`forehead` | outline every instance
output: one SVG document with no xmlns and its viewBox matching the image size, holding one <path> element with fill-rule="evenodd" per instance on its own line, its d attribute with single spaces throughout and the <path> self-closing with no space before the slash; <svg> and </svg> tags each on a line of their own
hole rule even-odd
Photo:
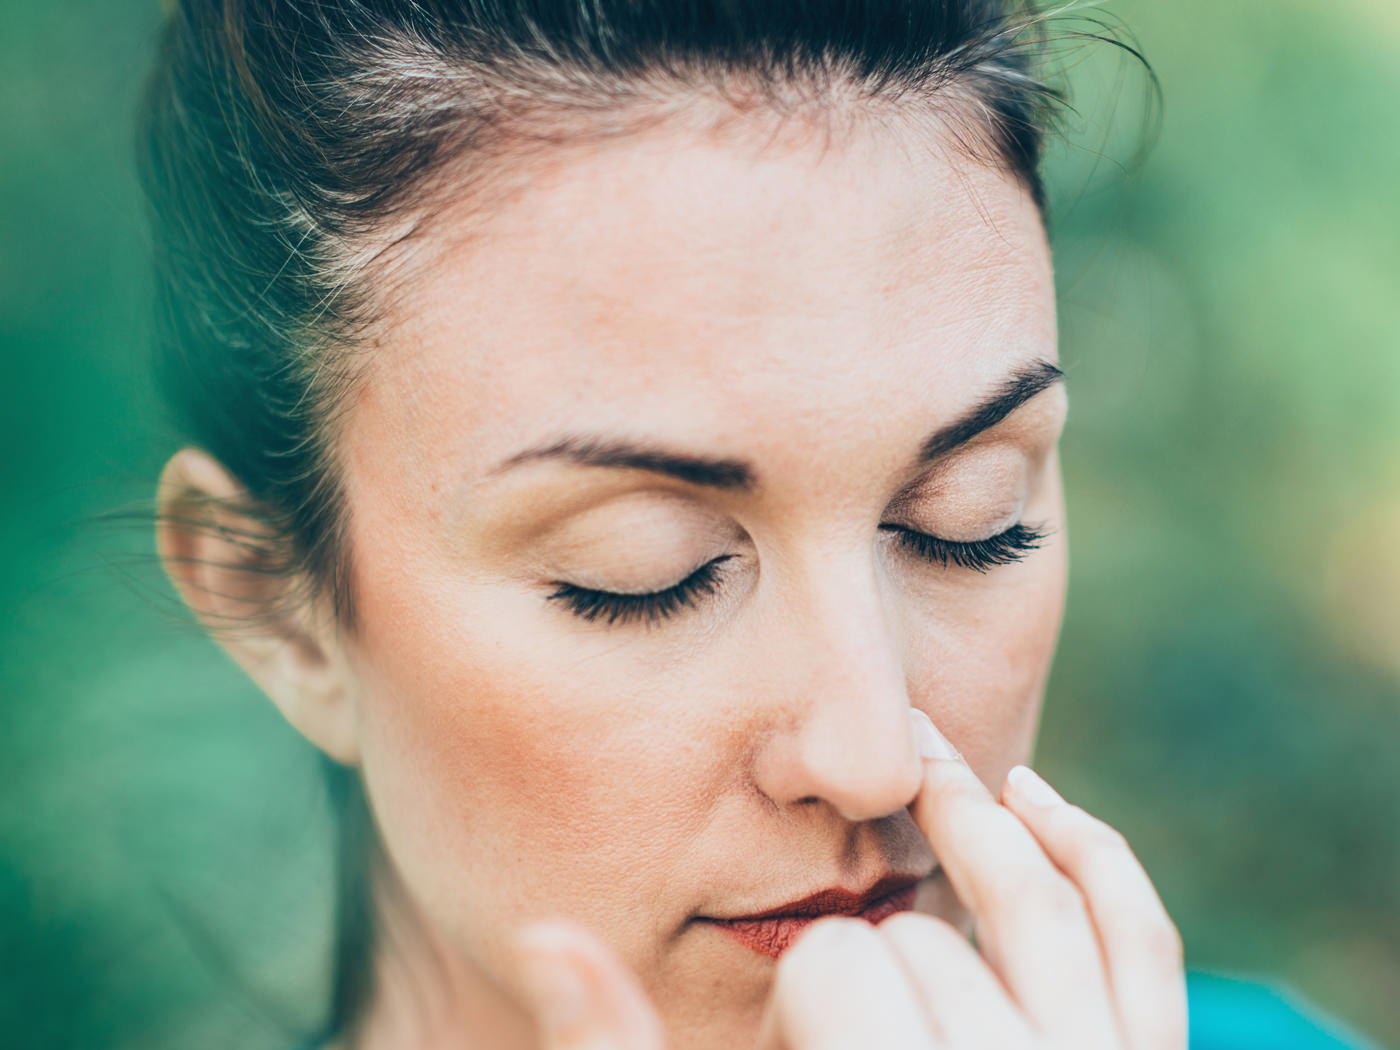
<svg viewBox="0 0 1400 1050">
<path fill-rule="evenodd" d="M 578 153 L 542 171 L 494 212 L 446 207 L 414 242 L 405 281 L 394 299 L 344 434 L 356 462 L 393 460 L 396 448 L 416 458 L 405 469 L 443 472 L 433 483 L 478 477 L 501 459 L 550 435 L 577 431 L 663 439 L 708 454 L 762 455 L 766 444 L 776 453 L 806 425 L 835 438 L 847 423 L 866 434 L 871 426 L 927 428 L 964 410 L 1027 361 L 1054 358 L 1053 296 L 1048 253 L 1038 212 L 1017 181 L 922 136 L 863 130 L 836 141 L 816 135 L 760 147 L 745 138 L 659 130 Z"/>
</svg>

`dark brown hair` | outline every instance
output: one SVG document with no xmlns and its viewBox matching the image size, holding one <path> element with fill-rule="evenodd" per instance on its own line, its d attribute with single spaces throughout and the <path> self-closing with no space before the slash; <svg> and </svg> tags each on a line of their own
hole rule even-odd
<svg viewBox="0 0 1400 1050">
<path fill-rule="evenodd" d="M 335 0 L 186 0 L 170 12 L 142 111 L 140 166 L 151 205 L 158 283 L 159 377 L 191 440 L 222 462 L 247 490 L 244 512 L 264 568 L 328 595 L 345 628 L 354 626 L 352 559 L 334 453 L 336 415 L 356 381 L 358 355 L 392 281 L 392 255 L 446 184 L 469 195 L 553 147 L 633 132 L 702 97 L 728 103 L 735 113 L 762 106 L 779 115 L 843 111 L 936 116 L 977 159 L 1015 174 L 1044 209 L 1039 167 L 1044 135 L 1060 97 L 1036 76 L 1047 35 L 1033 4 L 1010 0 Z M 334 994 L 321 1039 L 349 1032 L 367 995 L 373 941 L 366 858 L 375 838 L 356 773 L 330 764 L 329 782 L 342 813 L 340 915 Z"/>
</svg>

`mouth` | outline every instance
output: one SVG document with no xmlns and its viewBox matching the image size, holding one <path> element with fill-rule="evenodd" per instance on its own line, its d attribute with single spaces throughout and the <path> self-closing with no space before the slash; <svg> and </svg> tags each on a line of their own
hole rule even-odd
<svg viewBox="0 0 1400 1050">
<path fill-rule="evenodd" d="M 701 920 L 713 925 L 721 932 L 752 950 L 776 960 L 815 920 L 828 915 L 841 915 L 863 919 L 874 926 L 896 912 L 912 910 L 921 879 L 913 876 L 889 876 L 880 880 L 862 894 L 838 887 L 827 889 L 758 914 L 729 918 L 706 918 Z"/>
</svg>

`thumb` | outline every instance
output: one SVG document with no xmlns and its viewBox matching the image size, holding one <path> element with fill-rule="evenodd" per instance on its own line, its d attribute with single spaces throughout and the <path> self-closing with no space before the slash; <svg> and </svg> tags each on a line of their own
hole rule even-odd
<svg viewBox="0 0 1400 1050">
<path fill-rule="evenodd" d="M 665 1040 L 660 1019 L 637 979 L 606 944 L 580 925 L 560 919 L 531 923 L 516 934 L 515 943 L 519 971 L 531 1011 L 538 1024 L 544 1050 L 664 1050 Z"/>
</svg>

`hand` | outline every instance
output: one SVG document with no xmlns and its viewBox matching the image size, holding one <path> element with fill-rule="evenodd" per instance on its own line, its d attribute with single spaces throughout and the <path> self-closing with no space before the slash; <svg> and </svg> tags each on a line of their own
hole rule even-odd
<svg viewBox="0 0 1400 1050">
<path fill-rule="evenodd" d="M 978 949 L 944 920 L 916 912 L 897 913 L 876 927 L 855 918 L 830 917 L 814 922 L 779 961 L 758 1050 L 1090 1050 L 1182 1050 L 1186 1045 L 1185 989 L 1180 938 L 1141 866 L 1117 831 L 1060 798 L 1029 770 L 1013 770 L 998 802 L 959 756 L 933 731 L 942 755 L 924 758 L 924 783 L 910 809 L 958 896 L 976 921 Z M 562 1016 L 558 1025 L 541 1015 L 548 1050 L 663 1050 L 662 1025 L 637 981 L 601 942 L 573 924 L 550 923 L 531 928 L 523 940 L 536 960 L 554 961 L 561 976 L 573 971 L 577 990 L 538 988 L 539 997 Z"/>
<path fill-rule="evenodd" d="M 875 928 L 854 919 L 829 918 L 813 924 L 781 959 L 762 1039 L 761 1050 L 830 1050 L 859 1047 L 988 1050 L 1184 1050 L 1187 1041 L 1185 987 L 1180 938 L 1146 874 L 1118 832 L 1060 797 L 1029 769 L 1012 770 L 999 803 L 919 712 L 943 757 L 925 757 L 923 786 L 910 808 L 957 895 L 975 919 L 979 949 L 943 920 L 919 913 L 896 913 Z"/>
</svg>

